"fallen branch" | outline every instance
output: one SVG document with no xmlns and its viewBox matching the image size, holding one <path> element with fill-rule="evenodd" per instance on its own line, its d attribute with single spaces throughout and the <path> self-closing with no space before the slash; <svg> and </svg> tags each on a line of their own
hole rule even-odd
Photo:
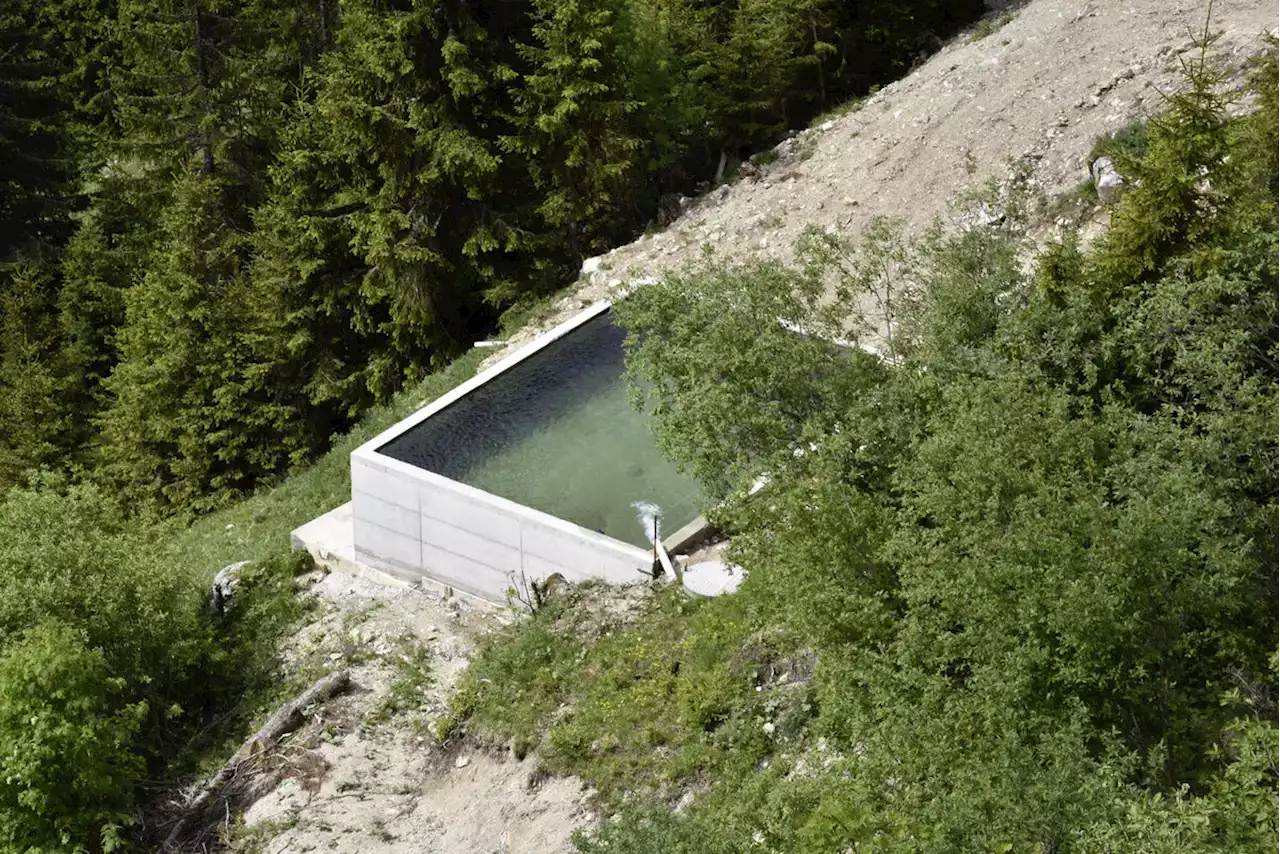
<svg viewBox="0 0 1280 854">
<path fill-rule="evenodd" d="M 305 722 L 305 710 L 314 704 L 322 702 L 344 691 L 350 684 L 350 671 L 342 670 L 323 677 L 292 701 L 281 708 L 251 737 L 239 749 L 189 802 L 164 844 L 163 850 L 167 852 L 177 851 L 177 845 L 193 819 L 203 813 L 221 791 L 236 775 L 242 764 L 275 746 L 283 736 L 295 730 Z"/>
</svg>

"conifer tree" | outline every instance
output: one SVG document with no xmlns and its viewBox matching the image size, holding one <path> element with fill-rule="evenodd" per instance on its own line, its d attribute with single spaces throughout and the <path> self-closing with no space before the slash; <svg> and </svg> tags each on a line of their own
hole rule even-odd
<svg viewBox="0 0 1280 854">
<path fill-rule="evenodd" d="M 5 271 L 6 289 L 0 296 L 0 491 L 18 482 L 26 471 L 44 466 L 58 465 L 64 444 L 65 417 L 59 399 L 61 382 L 56 357 L 58 341 L 56 319 L 52 306 L 55 284 L 49 264 L 36 260 L 23 260 L 13 264 Z"/>
<path fill-rule="evenodd" d="M 192 169 L 175 180 L 172 201 L 160 217 L 164 236 L 145 278 L 126 294 L 127 319 L 120 338 L 121 361 L 106 383 L 116 400 L 102 421 L 109 452 L 104 467 L 125 496 L 132 500 L 199 509 L 251 486 L 257 478 L 280 470 L 287 459 L 286 441 L 273 430 L 278 415 L 252 361 L 252 318 L 245 299 L 242 263 L 244 237 L 223 225 L 221 189 L 216 179 L 201 174 L 201 154 L 194 155 Z"/>
<path fill-rule="evenodd" d="M 620 17 L 612 0 L 534 0 L 532 43 L 521 46 L 520 53 L 528 67 L 514 96 L 516 133 L 503 139 L 504 148 L 526 158 L 534 185 L 545 194 L 538 209 L 548 227 L 563 232 L 576 255 L 596 247 L 594 236 L 609 233 L 609 224 L 625 216 L 627 191 L 639 181 L 646 142 L 635 132 L 646 106 L 632 97 L 627 85 L 627 68 L 619 61 Z"/>
<path fill-rule="evenodd" d="M 519 61 L 513 45 L 524 23 L 520 6 L 497 2 L 463 6 L 429 0 L 399 6 L 375 0 L 344 3 L 337 39 L 316 73 L 314 99 L 300 103 L 273 173 L 271 201 L 259 214 L 257 285 L 277 294 L 281 334 L 291 342 L 282 371 L 297 378 L 310 398 L 349 414 L 388 395 L 417 370 L 455 354 L 494 314 L 483 304 L 509 301 L 542 275 L 536 262 L 533 202 L 519 165 L 505 162 L 497 141 L 510 132 L 508 87 Z"/>
<path fill-rule="evenodd" d="M 0 12 L 0 261 L 14 258 L 15 253 L 41 243 L 45 248 L 57 247 L 65 238 L 69 225 L 70 203 L 68 186 L 75 176 L 75 165 L 71 156 L 68 125 L 71 106 L 62 82 L 62 71 L 52 35 L 39 21 L 38 6 L 26 1 L 7 4 Z"/>
</svg>

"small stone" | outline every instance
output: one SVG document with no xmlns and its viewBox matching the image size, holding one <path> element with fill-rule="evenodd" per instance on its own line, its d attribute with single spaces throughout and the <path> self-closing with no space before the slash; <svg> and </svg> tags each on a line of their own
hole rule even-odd
<svg viewBox="0 0 1280 854">
<path fill-rule="evenodd" d="M 583 275 L 589 275 L 598 271 L 602 262 L 601 256 L 596 256 L 584 260 L 581 270 Z"/>
<path fill-rule="evenodd" d="M 466 767 L 470 762 L 469 758 L 464 756 L 460 756 L 455 760 L 454 767 L 460 769 Z"/>
</svg>

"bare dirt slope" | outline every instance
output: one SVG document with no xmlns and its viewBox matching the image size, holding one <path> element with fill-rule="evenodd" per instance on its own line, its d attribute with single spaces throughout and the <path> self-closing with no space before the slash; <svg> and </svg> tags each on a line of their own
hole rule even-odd
<svg viewBox="0 0 1280 854">
<path fill-rule="evenodd" d="M 274 771 L 282 782 L 247 809 L 231 836 L 233 850 L 278 854 L 312 851 L 367 854 L 570 854 L 570 832 L 595 820 L 588 807 L 589 791 L 574 778 L 552 778 L 538 772 L 535 760 L 517 761 L 506 751 L 453 740 L 437 747 L 433 723 L 445 710 L 457 678 L 472 653 L 476 636 L 497 626 L 506 615 L 420 589 L 388 586 L 341 573 L 317 574 L 311 592 L 316 598 L 317 613 L 291 642 L 285 654 L 290 668 L 348 668 L 354 689 L 313 711 L 309 722 L 282 745 Z"/>
<path fill-rule="evenodd" d="M 1029 170 L 1030 180 L 1051 196 L 1089 177 L 1085 158 L 1096 139 L 1161 106 L 1161 93 L 1178 87 L 1178 58 L 1193 49 L 1191 34 L 1203 26 L 1207 0 L 1036 0 L 1010 8 L 1011 20 L 982 39 L 963 34 L 904 79 L 890 85 L 845 115 L 823 122 L 776 147 L 777 160 L 764 167 L 758 179 L 745 178 L 691 201 L 670 227 L 588 262 L 578 285 L 545 323 L 514 336 L 517 345 L 587 304 L 605 297 L 610 285 L 656 275 L 700 257 L 707 247 L 721 257 L 787 257 L 798 234 L 810 223 L 856 237 L 874 216 L 901 217 L 917 228 L 947 215 L 950 202 L 963 192 L 1011 176 L 1015 161 Z M 1224 33 L 1213 52 L 1237 69 L 1277 25 L 1277 6 L 1272 0 L 1215 0 L 1211 27 Z"/>
</svg>

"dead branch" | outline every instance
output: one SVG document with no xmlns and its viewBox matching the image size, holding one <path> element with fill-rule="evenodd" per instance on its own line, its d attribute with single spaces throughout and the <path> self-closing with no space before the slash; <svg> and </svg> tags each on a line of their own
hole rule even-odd
<svg viewBox="0 0 1280 854">
<path fill-rule="evenodd" d="M 295 730 L 305 722 L 305 710 L 312 705 L 323 702 L 347 689 L 350 683 L 350 671 L 343 670 L 328 675 L 320 679 L 291 702 L 282 707 L 251 737 L 239 749 L 222 767 L 189 801 L 163 846 L 164 852 L 177 852 L 178 844 L 194 819 L 204 813 L 224 787 L 235 778 L 242 765 L 275 746 L 283 736 Z"/>
</svg>

